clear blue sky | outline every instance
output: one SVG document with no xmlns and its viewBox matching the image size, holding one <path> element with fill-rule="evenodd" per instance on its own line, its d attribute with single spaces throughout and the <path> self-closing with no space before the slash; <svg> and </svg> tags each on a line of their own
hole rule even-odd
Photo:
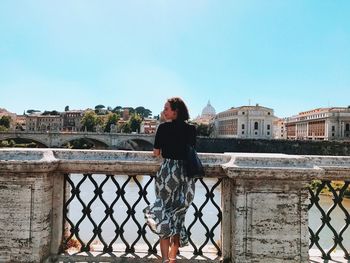
<svg viewBox="0 0 350 263">
<path fill-rule="evenodd" d="M 72 109 L 83 109 L 101 104 L 114 107 L 118 105 L 136 107 L 141 105 L 152 110 L 154 116 L 161 111 L 166 98 L 173 96 L 182 96 L 190 108 L 191 117 L 198 115 L 209 99 L 217 112 L 236 106 L 260 104 L 274 109 L 277 117 L 291 116 L 299 112 L 319 107 L 350 105 L 350 0 L 344 0 L 181 0 L 132 0 L 128 1 L 66 0 L 55 1 L 39 0 L 1 0 L 0 8 L 0 107 L 20 114 L 29 109 L 50 110 L 63 110 L 67 104 Z"/>
</svg>

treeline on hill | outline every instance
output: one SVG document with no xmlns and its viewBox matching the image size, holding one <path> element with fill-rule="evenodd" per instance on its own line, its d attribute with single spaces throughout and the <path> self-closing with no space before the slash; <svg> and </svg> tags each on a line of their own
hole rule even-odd
<svg viewBox="0 0 350 263">
<path fill-rule="evenodd" d="M 82 125 L 82 129 L 88 131 L 98 131 L 109 132 L 113 129 L 118 132 L 128 133 L 135 132 L 139 132 L 141 123 L 145 118 L 149 118 L 152 114 L 150 110 L 145 108 L 141 106 L 135 108 L 129 107 L 124 107 L 118 106 L 114 108 L 110 107 L 106 107 L 103 105 L 97 105 L 94 110 L 91 109 L 86 111 L 81 121 Z M 125 111 L 128 111 L 128 118 L 122 119 L 125 115 Z M 159 116 L 154 117 L 159 119 Z"/>
<path fill-rule="evenodd" d="M 137 108 L 117 106 L 113 108 L 109 106 L 107 107 L 99 103 L 94 109 L 87 109 L 84 114 L 81 121 L 81 131 L 97 132 L 95 131 L 104 132 L 111 132 L 112 129 L 117 132 L 129 133 L 134 132 L 139 132 L 141 122 L 146 118 L 150 118 L 152 114 L 152 111 L 142 106 L 136 107 Z M 197 127 L 197 136 L 210 136 L 214 127 L 204 124 L 200 124 L 192 123 Z M 9 130 L 12 120 L 10 116 L 2 116 L 0 119 L 0 132 Z M 23 114 L 34 114 L 36 113 L 42 115 L 54 115 L 58 116 L 62 113 L 56 110 L 49 111 L 45 110 L 42 114 L 40 110 L 30 109 Z M 123 119 L 125 111 L 128 111 L 128 118 Z M 64 110 L 65 112 L 70 110 L 68 105 Z M 159 115 L 155 116 L 152 118 L 159 120 Z M 22 130 L 23 127 L 16 128 L 16 130 Z"/>
<path fill-rule="evenodd" d="M 152 116 L 152 111 L 142 106 L 136 107 L 137 108 L 130 107 L 126 107 L 118 106 L 114 107 L 114 108 L 110 106 L 106 107 L 101 104 L 96 105 L 94 109 L 87 109 L 81 121 L 82 127 L 82 131 L 86 131 L 93 132 L 97 131 L 104 132 L 110 132 L 113 127 L 116 131 L 125 133 L 138 132 L 140 129 L 140 125 L 143 120 Z M 55 110 L 49 111 L 45 110 L 41 115 L 60 115 L 60 112 Z M 32 109 L 25 112 L 28 114 L 39 113 L 40 111 Z M 120 120 L 124 117 L 123 114 L 126 110 L 128 113 L 128 117 L 122 121 Z M 69 111 L 69 106 L 65 106 L 65 111 Z M 159 119 L 159 115 L 154 117 L 155 119 Z"/>
</svg>

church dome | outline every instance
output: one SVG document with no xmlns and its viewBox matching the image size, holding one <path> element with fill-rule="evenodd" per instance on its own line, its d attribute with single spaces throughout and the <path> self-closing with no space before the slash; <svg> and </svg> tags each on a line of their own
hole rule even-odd
<svg viewBox="0 0 350 263">
<path fill-rule="evenodd" d="M 211 106 L 213 105 L 210 104 L 210 102 L 209 100 L 207 106 L 203 108 L 201 117 L 203 118 L 210 117 L 215 117 L 216 113 L 215 108 Z"/>
</svg>

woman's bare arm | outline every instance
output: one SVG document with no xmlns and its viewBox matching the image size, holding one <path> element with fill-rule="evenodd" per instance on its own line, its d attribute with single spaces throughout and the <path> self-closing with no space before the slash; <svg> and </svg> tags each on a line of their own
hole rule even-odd
<svg viewBox="0 0 350 263">
<path fill-rule="evenodd" d="M 153 155 L 157 157 L 161 156 L 160 155 L 160 149 L 153 149 Z"/>
</svg>

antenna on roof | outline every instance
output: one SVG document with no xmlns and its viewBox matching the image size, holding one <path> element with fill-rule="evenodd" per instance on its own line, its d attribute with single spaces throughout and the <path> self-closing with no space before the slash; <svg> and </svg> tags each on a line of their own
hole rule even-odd
<svg viewBox="0 0 350 263">
<path fill-rule="evenodd" d="M 251 99 L 249 99 L 248 102 L 248 106 L 252 105 L 251 104 Z"/>
</svg>

